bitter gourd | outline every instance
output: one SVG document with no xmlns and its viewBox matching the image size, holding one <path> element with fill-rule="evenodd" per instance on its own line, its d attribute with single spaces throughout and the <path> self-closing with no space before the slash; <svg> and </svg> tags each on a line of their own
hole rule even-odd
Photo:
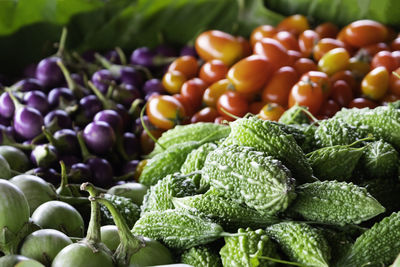
<svg viewBox="0 0 400 267">
<path fill-rule="evenodd" d="M 160 211 L 174 208 L 174 204 L 172 202 L 173 197 L 183 197 L 193 195 L 195 194 L 197 189 L 193 182 L 190 178 L 177 173 L 178 174 L 169 175 L 161 180 L 155 185 L 150 188 L 144 198 L 143 204 L 141 207 L 142 213 L 150 211 Z"/>
<path fill-rule="evenodd" d="M 347 180 L 351 177 L 352 173 L 356 166 L 359 160 L 363 153 L 364 148 L 354 148 L 348 145 L 344 146 L 338 145 L 336 146 L 324 147 L 309 153 L 307 155 L 309 162 L 313 169 L 314 175 L 321 180 L 336 180 L 340 181 Z"/>
<path fill-rule="evenodd" d="M 221 226 L 208 220 L 181 210 L 166 210 L 164 211 L 147 212 L 137 221 L 132 230 L 134 234 L 158 240 L 164 242 L 168 247 L 179 249 L 188 249 L 192 247 L 209 243 L 221 237 L 224 232 Z"/>
<path fill-rule="evenodd" d="M 304 128 L 308 126 L 309 125 L 287 125 L 282 123 L 271 121 L 271 123 L 279 127 L 284 133 L 292 135 L 295 140 L 297 144 L 301 144 L 304 142 L 305 138 L 304 132 Z"/>
<path fill-rule="evenodd" d="M 350 183 L 333 181 L 325 181 L 303 184 L 296 188 L 297 197 L 289 208 L 289 212 L 294 212 L 301 215 L 305 219 L 318 222 L 342 225 L 349 224 L 358 224 L 372 218 L 385 211 L 385 208 L 372 196 L 368 193 L 366 189 Z"/>
<path fill-rule="evenodd" d="M 306 266 L 325 267 L 329 267 L 330 253 L 330 248 L 326 240 L 320 230 L 312 227 L 305 223 L 293 222 L 288 221 L 269 226 L 266 230 L 267 234 L 279 244 L 282 249 L 289 257 L 292 261 L 300 263 Z"/>
<path fill-rule="evenodd" d="M 200 122 L 192 124 L 184 125 L 179 125 L 163 133 L 159 139 L 158 139 L 154 149 L 149 155 L 151 157 L 165 150 L 161 147 L 167 148 L 173 145 L 182 143 L 190 141 L 199 141 L 208 136 L 214 134 L 212 138 L 208 141 L 212 142 L 228 136 L 230 132 L 229 126 L 221 124 L 217 124 L 205 122 Z"/>
<path fill-rule="evenodd" d="M 214 193 L 207 192 L 206 194 L 199 195 L 181 198 L 174 198 L 173 201 L 176 209 L 183 209 L 195 214 L 197 214 L 211 219 L 211 220 L 216 222 L 228 230 L 234 229 L 235 231 L 240 227 L 252 227 L 254 228 L 265 227 L 271 224 L 279 222 L 276 216 L 261 214 L 255 210 L 229 199 L 221 197 Z"/>
<path fill-rule="evenodd" d="M 297 125 L 305 124 L 309 124 L 310 120 L 306 113 L 304 111 L 305 107 L 294 105 L 283 113 L 279 119 L 280 124 L 281 123 L 290 125 L 291 124 L 299 124 Z"/>
<path fill-rule="evenodd" d="M 190 265 L 194 267 L 221 267 L 222 265 L 221 260 L 218 254 L 216 253 L 208 247 L 204 246 L 200 246 L 198 247 L 194 247 L 190 249 L 185 251 L 181 256 L 181 261 L 182 263 Z"/>
<path fill-rule="evenodd" d="M 217 193 L 224 197 L 233 199 L 239 203 L 243 203 L 263 214 L 273 214 L 285 210 L 294 196 L 294 181 L 291 177 L 290 171 L 279 161 L 268 156 L 263 152 L 256 151 L 249 147 L 229 146 L 224 147 L 220 147 L 208 155 L 202 170 L 204 178 Z"/>
<path fill-rule="evenodd" d="M 377 223 L 358 237 L 346 256 L 339 261 L 338 266 L 344 267 L 363 266 L 385 266 L 392 263 L 400 252 L 400 212 L 396 212 L 385 218 L 381 221 Z"/>
<path fill-rule="evenodd" d="M 373 109 L 365 108 L 359 109 L 355 108 L 351 109 L 347 109 L 345 108 L 335 114 L 334 118 L 339 118 L 351 125 L 355 126 L 361 132 L 366 132 L 370 133 L 376 137 L 392 144 L 396 149 L 400 149 L 400 110 L 389 106 L 380 106 Z"/>
<path fill-rule="evenodd" d="M 386 142 L 380 140 L 368 144 L 360 160 L 360 169 L 364 172 L 365 177 L 370 178 L 380 177 L 385 178 L 389 178 L 393 177 L 397 174 L 397 170 L 399 165 L 399 157 L 398 153 L 393 146 Z"/>
<path fill-rule="evenodd" d="M 238 231 L 238 236 L 225 237 L 225 245 L 221 248 L 220 253 L 223 265 L 227 267 L 261 267 L 274 266 L 275 263 L 261 258 L 257 258 L 257 256 L 266 256 L 271 258 L 280 259 L 275 245 L 266 234 L 264 230 L 260 229 L 254 231 L 250 228 L 245 229 L 241 228 Z"/>
<path fill-rule="evenodd" d="M 286 133 L 280 129 L 280 127 L 270 121 L 260 119 L 256 117 L 238 119 L 230 124 L 231 128 L 231 132 L 222 144 L 226 146 L 233 145 L 248 146 L 267 153 L 269 155 L 279 160 L 292 171 L 292 173 L 298 182 L 314 181 L 312 174 L 312 170 L 302 150 L 295 140 L 292 135 Z"/>
<path fill-rule="evenodd" d="M 133 203 L 131 199 L 120 196 L 113 195 L 109 194 L 105 194 L 104 197 L 112 203 L 125 219 L 129 227 L 132 227 L 139 218 L 140 216 L 140 210 L 139 206 Z M 108 209 L 104 205 L 100 205 L 101 221 L 102 225 L 114 225 L 114 221 L 112 216 Z"/>
<path fill-rule="evenodd" d="M 203 168 L 205 160 L 209 152 L 214 151 L 217 147 L 217 145 L 213 143 L 207 143 L 203 145 L 202 145 L 198 148 L 190 152 L 182 166 L 180 170 L 182 174 L 187 174 L 191 173 L 195 171 L 199 171 Z M 195 174 L 190 178 L 192 178 L 195 184 L 199 189 L 200 187 L 201 174 Z M 200 190 L 205 188 L 208 187 L 204 184 Z"/>
<path fill-rule="evenodd" d="M 345 232 L 332 230 L 333 229 L 323 228 L 322 231 L 323 236 L 324 236 L 328 243 L 331 249 L 331 257 L 330 266 L 335 266 L 337 265 L 337 261 L 345 255 L 351 247 L 354 242 L 355 241 L 346 234 Z"/>
<path fill-rule="evenodd" d="M 390 267 L 400 267 L 400 252 L 396 259 Z"/>
<path fill-rule="evenodd" d="M 309 124 L 311 125 L 307 125 L 303 126 L 304 141 L 300 144 L 299 144 L 302 150 L 306 153 L 312 152 L 313 151 L 319 148 L 317 145 L 317 141 L 315 137 L 315 132 L 317 128 L 318 127 L 314 124 Z"/>
</svg>

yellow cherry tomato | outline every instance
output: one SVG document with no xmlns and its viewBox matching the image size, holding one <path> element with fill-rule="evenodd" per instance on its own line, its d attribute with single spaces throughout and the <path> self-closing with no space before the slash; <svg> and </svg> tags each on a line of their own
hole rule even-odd
<svg viewBox="0 0 400 267">
<path fill-rule="evenodd" d="M 319 70 L 328 74 L 329 75 L 331 75 L 339 71 L 346 69 L 349 63 L 350 56 L 346 49 L 342 48 L 334 48 L 326 53 L 323 57 L 319 60 L 318 65 Z"/>
<path fill-rule="evenodd" d="M 176 94 L 180 92 L 182 86 L 186 81 L 187 80 L 186 76 L 179 71 L 175 70 L 173 70 L 166 73 L 165 73 L 162 80 L 162 84 L 167 92 L 171 94 Z"/>
<path fill-rule="evenodd" d="M 281 116 L 285 111 L 285 109 L 281 106 L 279 104 L 273 103 L 268 103 L 262 108 L 258 114 L 258 117 L 264 120 L 278 121 Z"/>
<path fill-rule="evenodd" d="M 374 100 L 378 100 L 382 99 L 385 95 L 388 89 L 389 81 L 389 74 L 385 67 L 377 67 L 371 71 L 366 75 L 362 81 L 361 86 L 361 90 L 364 95 L 370 99 Z"/>
</svg>

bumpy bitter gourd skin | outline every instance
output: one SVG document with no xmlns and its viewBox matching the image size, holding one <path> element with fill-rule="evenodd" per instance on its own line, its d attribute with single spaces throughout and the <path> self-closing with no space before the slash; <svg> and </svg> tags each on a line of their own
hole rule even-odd
<svg viewBox="0 0 400 267">
<path fill-rule="evenodd" d="M 254 231 L 249 228 L 245 229 L 241 228 L 238 231 L 238 236 L 225 237 L 225 245 L 221 248 L 220 253 L 223 265 L 227 267 L 260 267 L 275 266 L 275 263 L 268 260 L 258 258 L 253 256 L 265 256 L 277 259 L 280 258 L 277 252 L 276 246 L 266 234 L 264 230 L 260 229 Z"/>
<path fill-rule="evenodd" d="M 223 228 L 219 225 L 210 221 L 181 210 L 168 210 L 164 211 L 147 212 L 137 221 L 132 230 L 134 234 L 158 240 L 164 242 L 168 247 L 179 249 L 188 249 L 192 247 L 209 243 L 219 238 L 223 232 Z"/>
<path fill-rule="evenodd" d="M 183 209 L 198 215 L 209 218 L 224 227 L 224 229 L 235 230 L 240 227 L 265 227 L 278 222 L 278 218 L 274 216 L 270 216 L 261 214 L 255 210 L 238 203 L 233 200 L 221 197 L 214 193 L 207 192 L 206 194 L 199 195 L 181 198 L 174 198 L 173 201 L 176 209 Z"/>
<path fill-rule="evenodd" d="M 304 223 L 292 222 L 289 221 L 269 226 L 266 230 L 267 234 L 279 244 L 282 249 L 289 257 L 292 261 L 300 263 L 306 266 L 325 267 L 329 267 L 330 253 L 330 248 L 326 240 L 320 231 Z"/>
<path fill-rule="evenodd" d="M 298 182 L 307 182 L 314 181 L 312 174 L 312 170 L 302 150 L 291 134 L 287 134 L 276 125 L 270 121 L 262 120 L 256 117 L 238 119 L 230 124 L 231 128 L 231 133 L 222 144 L 226 146 L 233 145 L 248 146 L 267 153 L 269 155 L 283 162 L 291 171 Z"/>
<path fill-rule="evenodd" d="M 307 156 L 311 166 L 312 166 L 315 176 L 322 180 L 336 180 L 340 181 L 347 180 L 351 177 L 352 173 L 356 166 L 359 160 L 363 153 L 363 148 L 355 148 L 348 146 L 342 146 L 339 145 L 335 146 L 321 148 L 310 153 Z"/>
<path fill-rule="evenodd" d="M 331 257 L 330 266 L 336 266 L 339 259 L 343 257 L 348 251 L 354 242 L 354 241 L 346 232 L 340 231 L 335 231 L 331 229 L 326 228 L 322 228 L 324 229 L 321 229 L 323 235 L 327 241 L 331 249 Z"/>
<path fill-rule="evenodd" d="M 191 178 L 183 176 L 179 174 L 174 174 L 167 176 L 161 180 L 155 185 L 150 188 L 144 198 L 143 204 L 141 207 L 142 213 L 150 211 L 160 211 L 174 208 L 174 204 L 172 202 L 173 197 L 183 197 L 193 195 L 196 193 L 196 187 Z"/>
<path fill-rule="evenodd" d="M 337 112 L 333 118 L 339 118 L 351 125 L 355 126 L 361 133 L 365 133 L 366 131 L 374 136 L 392 144 L 396 149 L 400 149 L 400 110 L 394 108 L 390 106 L 380 106 L 373 109 L 366 108 L 358 109 L 357 108 L 349 109 L 343 108 L 341 111 Z"/>
<path fill-rule="evenodd" d="M 213 143 L 207 143 L 203 145 L 202 145 L 198 148 L 190 152 L 185 161 L 181 167 L 181 170 L 180 170 L 182 174 L 187 174 L 191 173 L 195 171 L 200 171 L 203 167 L 208 153 L 216 149 L 217 145 Z M 201 174 L 196 174 L 191 177 L 198 188 L 200 187 Z"/>
<path fill-rule="evenodd" d="M 294 181 L 291 177 L 290 171 L 279 161 L 268 156 L 263 152 L 256 151 L 250 147 L 228 146 L 220 147 L 208 155 L 202 171 L 203 177 L 217 193 L 226 198 L 233 199 L 239 203 L 243 203 L 263 214 L 273 214 L 285 210 L 294 197 Z"/>
<path fill-rule="evenodd" d="M 194 247 L 190 249 L 185 251 L 181 256 L 181 261 L 182 263 L 190 265 L 194 267 L 221 267 L 222 265 L 221 260 L 218 254 L 216 254 L 213 250 L 208 247 L 204 246 L 200 246 L 198 247 Z"/>
<path fill-rule="evenodd" d="M 297 197 L 289 208 L 290 211 L 299 214 L 304 218 L 311 221 L 341 225 L 350 224 L 357 224 L 370 219 L 385 211 L 385 208 L 372 196 L 368 193 L 366 189 L 350 183 L 333 181 L 325 181 L 303 184 L 296 188 Z"/>
<path fill-rule="evenodd" d="M 105 194 L 104 197 L 112 203 L 117 209 L 125 219 L 129 227 L 132 227 L 139 218 L 140 216 L 140 207 L 133 203 L 131 199 L 120 196 L 113 195 L 109 194 Z M 114 219 L 109 211 L 104 205 L 100 205 L 101 221 L 102 225 L 114 225 Z"/>
<path fill-rule="evenodd" d="M 400 251 L 400 211 L 385 218 L 366 231 L 360 236 L 358 237 L 348 253 L 337 265 L 343 267 L 364 266 L 385 266 L 391 264 L 399 253 Z"/>
<path fill-rule="evenodd" d="M 228 126 L 221 124 L 217 124 L 205 122 L 199 122 L 193 124 L 183 125 L 179 125 L 163 133 L 157 141 L 159 143 L 155 145 L 155 149 L 151 152 L 150 156 L 154 156 L 159 153 L 163 152 L 163 148 L 159 144 L 161 144 L 165 149 L 173 145 L 190 141 L 200 141 L 210 135 L 215 133 L 209 141 L 212 142 L 224 138 L 228 136 L 230 132 L 230 128 Z"/>
<path fill-rule="evenodd" d="M 299 125 L 304 124 L 309 124 L 310 120 L 304 111 L 306 107 L 302 107 L 297 105 L 294 105 L 283 113 L 279 119 L 279 123 L 287 124 L 288 125 L 295 124 Z"/>
<path fill-rule="evenodd" d="M 360 167 L 366 177 L 371 178 L 377 177 L 388 178 L 393 177 L 397 174 L 397 170 L 400 162 L 398 153 L 393 146 L 386 142 L 380 140 L 368 144 L 360 160 Z"/>
</svg>

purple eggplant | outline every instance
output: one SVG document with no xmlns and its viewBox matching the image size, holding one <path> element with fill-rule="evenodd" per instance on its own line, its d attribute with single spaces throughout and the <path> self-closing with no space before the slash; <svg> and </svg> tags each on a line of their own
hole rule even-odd
<svg viewBox="0 0 400 267">
<path fill-rule="evenodd" d="M 110 71 L 106 69 L 101 69 L 103 70 L 96 71 L 92 76 L 91 80 L 93 83 L 102 94 L 106 94 L 109 87 L 111 83 L 114 79 L 114 77 Z"/>
<path fill-rule="evenodd" d="M 59 160 L 64 162 L 65 166 L 69 169 L 70 168 L 75 164 L 79 163 L 81 160 L 80 158 L 74 155 L 71 155 L 67 154 L 59 157 Z"/>
<path fill-rule="evenodd" d="M 72 123 L 71 119 L 68 114 L 68 113 L 63 110 L 59 109 L 57 109 L 50 112 L 45 116 L 44 121 L 45 126 L 51 131 L 60 130 L 58 129 L 72 128 Z"/>
<path fill-rule="evenodd" d="M 49 109 L 49 103 L 46 95 L 42 91 L 34 90 L 35 91 L 30 91 L 25 94 L 24 97 L 24 101 L 26 105 L 34 108 L 40 111 L 43 115 L 47 113 Z"/>
<path fill-rule="evenodd" d="M 56 57 L 49 57 L 40 61 L 36 69 L 36 77 L 44 86 L 49 87 L 54 87 L 60 84 L 63 80 L 63 75 L 61 70 L 57 64 L 57 61 L 61 60 L 60 58 Z"/>
<path fill-rule="evenodd" d="M 38 176 L 42 178 L 46 181 L 56 186 L 60 183 L 61 176 L 60 175 L 55 169 L 51 168 L 48 168 L 38 167 L 28 172 L 30 174 Z"/>
<path fill-rule="evenodd" d="M 122 143 L 124 154 L 126 158 L 126 159 L 130 160 L 135 158 L 139 155 L 140 151 L 140 143 L 138 137 L 134 134 L 129 132 L 125 132 L 122 138 Z"/>
<path fill-rule="evenodd" d="M 180 52 L 180 56 L 189 56 L 198 57 L 197 53 L 194 47 L 192 46 L 184 46 L 181 50 Z"/>
<path fill-rule="evenodd" d="M 88 95 L 80 100 L 79 104 L 80 108 L 87 119 L 91 120 L 97 112 L 101 111 L 103 108 L 101 101 L 94 95 Z"/>
<path fill-rule="evenodd" d="M 109 62 L 116 64 L 121 64 L 121 59 L 117 51 L 115 50 L 111 50 L 107 52 L 104 56 Z"/>
<path fill-rule="evenodd" d="M 40 112 L 36 109 L 29 107 L 23 107 L 18 109 L 17 110 L 14 116 L 13 122 L 13 126 L 16 133 L 21 137 L 25 139 L 32 139 L 41 133 L 41 129 L 44 123 L 43 117 Z"/>
<path fill-rule="evenodd" d="M 86 163 L 89 167 L 91 171 L 92 175 L 90 181 L 94 184 L 101 187 L 106 188 L 110 187 L 113 183 L 113 170 L 111 165 L 106 159 L 94 157 L 89 159 L 88 159 Z"/>
<path fill-rule="evenodd" d="M 113 110 L 103 110 L 99 112 L 94 116 L 93 121 L 96 122 L 102 121 L 108 123 L 113 129 L 115 133 L 119 132 L 122 130 L 123 126 L 123 122 L 121 117 L 117 111 Z"/>
<path fill-rule="evenodd" d="M 85 142 L 89 149 L 95 153 L 99 154 L 103 154 L 111 150 L 115 142 L 116 138 L 114 131 L 111 126 L 107 123 L 102 121 L 94 121 L 86 126 L 83 132 L 83 137 Z"/>
<path fill-rule="evenodd" d="M 77 155 L 79 152 L 79 145 L 78 140 L 76 134 L 73 130 L 69 129 L 62 129 L 55 132 L 52 137 L 53 137 L 53 142 L 49 140 L 57 149 L 60 153 L 60 154 L 71 155 Z"/>
<path fill-rule="evenodd" d="M 165 44 L 160 44 L 162 45 L 158 45 L 155 49 L 155 53 L 158 55 L 165 57 L 177 57 L 178 55 L 176 49 L 170 46 Z"/>
<path fill-rule="evenodd" d="M 11 93 L 7 92 L 3 92 L 0 96 L 0 115 L 5 118 L 12 118 L 13 114 L 14 116 L 15 107 L 14 103 L 9 94 Z"/>
<path fill-rule="evenodd" d="M 123 104 L 124 106 L 129 108 L 134 100 L 139 99 L 141 96 L 141 92 L 135 87 L 126 83 L 115 88 L 112 93 L 112 99 L 117 102 Z"/>
<path fill-rule="evenodd" d="M 91 170 L 89 166 L 89 165 L 82 163 L 75 163 L 77 164 L 73 164 L 70 169 L 69 175 L 68 175 L 70 180 L 75 183 L 80 183 L 91 180 L 92 174 Z"/>
<path fill-rule="evenodd" d="M 56 149 L 53 145 L 47 144 L 43 144 L 41 145 L 37 145 L 32 151 L 30 155 L 30 159 L 32 163 L 39 167 L 47 168 L 54 164 L 58 159 L 58 153 Z"/>
<path fill-rule="evenodd" d="M 53 107 L 58 107 L 62 101 L 69 102 L 73 101 L 75 99 L 73 94 L 71 90 L 69 88 L 63 87 L 59 87 L 51 90 L 48 95 L 48 101 L 52 108 Z"/>
<path fill-rule="evenodd" d="M 135 49 L 131 55 L 130 62 L 134 65 L 140 65 L 148 68 L 150 67 L 154 67 L 154 63 L 153 62 L 156 55 L 156 53 L 148 48 L 146 47 L 141 47 L 136 49 Z"/>
<path fill-rule="evenodd" d="M 146 95 L 150 94 L 155 92 L 161 94 L 165 93 L 165 90 L 162 84 L 161 80 L 157 79 L 151 79 L 147 81 L 146 81 L 142 88 L 143 93 Z"/>
<path fill-rule="evenodd" d="M 43 85 L 42 84 L 38 79 L 32 78 L 29 78 L 21 80 L 12 86 L 21 92 L 26 92 L 38 90 L 42 90 Z"/>
<path fill-rule="evenodd" d="M 134 68 L 132 67 L 126 66 L 124 66 L 120 68 L 119 75 L 119 79 L 122 84 L 130 85 L 136 87 L 136 88 L 140 88 L 142 86 L 143 82 L 143 78 L 141 73 Z"/>
</svg>

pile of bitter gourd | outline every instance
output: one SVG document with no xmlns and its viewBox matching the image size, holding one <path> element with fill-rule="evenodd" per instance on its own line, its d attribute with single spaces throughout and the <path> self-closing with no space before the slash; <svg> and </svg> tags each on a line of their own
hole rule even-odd
<svg viewBox="0 0 400 267">
<path fill-rule="evenodd" d="M 284 264 L 303 266 L 388 266 L 393 263 L 400 252 L 400 182 L 399 178 L 400 120 L 400 101 L 386 106 L 381 106 L 374 109 L 343 109 L 330 119 L 311 122 L 302 107 L 295 106 L 284 113 L 279 122 L 264 121 L 254 116 L 237 119 L 228 126 L 208 123 L 199 123 L 177 127 L 164 133 L 150 156 L 140 176 L 140 182 L 150 187 L 141 208 L 141 216 L 132 229 L 133 233 L 159 240 L 176 252 L 181 262 L 196 266 L 270 266 Z"/>
</svg>

